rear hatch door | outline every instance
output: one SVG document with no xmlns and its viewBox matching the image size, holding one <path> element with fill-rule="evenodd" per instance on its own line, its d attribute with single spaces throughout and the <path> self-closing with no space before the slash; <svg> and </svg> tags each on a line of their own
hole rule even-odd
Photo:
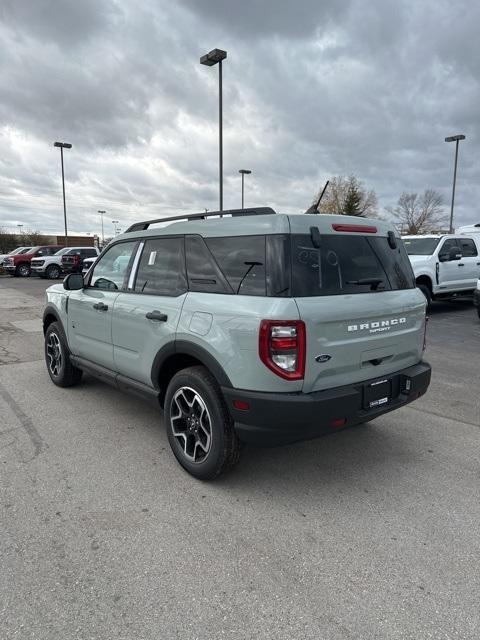
<svg viewBox="0 0 480 640">
<path fill-rule="evenodd" d="M 413 273 L 403 245 L 399 240 L 392 248 L 387 238 L 376 235 L 344 234 L 321 235 L 319 248 L 314 247 L 309 234 L 292 235 L 292 286 L 300 316 L 306 326 L 306 363 L 303 392 L 308 392 L 352 384 L 375 378 L 381 378 L 420 361 L 423 351 L 425 316 L 425 300 L 420 291 L 416 289 Z"/>
</svg>

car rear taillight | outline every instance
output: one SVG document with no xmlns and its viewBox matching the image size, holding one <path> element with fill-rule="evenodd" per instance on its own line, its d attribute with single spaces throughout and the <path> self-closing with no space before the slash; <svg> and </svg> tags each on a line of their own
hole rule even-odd
<svg viewBox="0 0 480 640">
<path fill-rule="evenodd" d="M 425 351 L 426 347 L 426 339 L 427 323 L 430 317 L 426 316 L 425 315 L 424 328 L 423 347 L 423 351 Z"/>
<path fill-rule="evenodd" d="M 306 340 L 305 325 L 303 321 L 298 320 L 288 321 L 262 320 L 260 325 L 259 340 L 259 353 L 261 361 L 272 371 L 277 375 L 288 380 L 299 380 L 304 378 L 305 364 Z"/>
</svg>

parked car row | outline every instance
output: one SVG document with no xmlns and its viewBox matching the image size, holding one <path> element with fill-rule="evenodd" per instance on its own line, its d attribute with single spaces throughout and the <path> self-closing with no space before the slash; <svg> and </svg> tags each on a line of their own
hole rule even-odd
<svg viewBox="0 0 480 640">
<path fill-rule="evenodd" d="M 37 275 L 43 278 L 58 279 L 62 274 L 82 272 L 84 258 L 93 258 L 94 261 L 100 252 L 96 247 L 67 247 L 60 245 L 47 245 L 34 247 L 21 247 L 6 255 L 1 257 L 3 269 L 10 275 L 18 277 L 27 277 L 31 275 Z"/>
</svg>

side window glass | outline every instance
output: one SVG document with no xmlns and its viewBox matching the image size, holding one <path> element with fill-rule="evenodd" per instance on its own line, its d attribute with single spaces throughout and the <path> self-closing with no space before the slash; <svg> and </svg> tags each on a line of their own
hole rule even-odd
<svg viewBox="0 0 480 640">
<path fill-rule="evenodd" d="M 172 238 L 165 237 L 146 240 L 140 261 L 135 282 L 134 291 L 138 293 L 171 296 L 178 296 L 187 290 L 184 268 L 183 247 L 183 237 L 176 237 Z"/>
<path fill-rule="evenodd" d="M 252 295 L 262 296 L 266 295 L 265 256 L 265 236 L 236 236 L 238 237 L 206 238 L 205 241 L 235 294 Z"/>
<path fill-rule="evenodd" d="M 458 245 L 456 239 L 452 238 L 445 240 L 439 251 L 439 254 L 449 253 L 450 249 L 454 247 L 458 249 Z"/>
<path fill-rule="evenodd" d="M 193 292 L 226 293 L 232 293 L 231 289 L 226 282 L 224 277 L 202 238 L 198 236 L 187 236 L 185 240 L 186 245 L 186 256 L 187 274 L 189 290 Z"/>
<path fill-rule="evenodd" d="M 121 290 L 123 286 L 131 256 L 136 245 L 136 240 L 129 242 L 123 242 L 113 245 L 104 255 L 96 265 L 92 273 L 89 285 L 91 287 L 107 290 Z"/>
<path fill-rule="evenodd" d="M 465 238 L 465 239 L 461 238 L 457 240 L 460 245 L 463 257 L 474 257 L 478 255 L 478 252 L 475 244 L 472 239 Z"/>
</svg>

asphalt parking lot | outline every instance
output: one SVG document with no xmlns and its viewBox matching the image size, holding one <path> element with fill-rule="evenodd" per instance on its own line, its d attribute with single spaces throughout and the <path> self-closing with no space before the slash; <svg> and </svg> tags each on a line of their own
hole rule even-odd
<svg viewBox="0 0 480 640">
<path fill-rule="evenodd" d="M 63 390 L 52 385 L 44 367 L 41 317 L 46 281 L 0 276 L 0 639 L 129 640 L 303 639 L 314 640 L 377 639 L 477 639 L 480 635 L 480 392 L 480 322 L 469 300 L 434 305 L 429 317 L 427 358 L 433 366 L 433 380 L 428 394 L 414 404 L 364 425 L 318 440 L 278 449 L 247 449 L 236 470 L 212 483 L 200 483 L 182 471 L 171 454 L 158 410 L 89 377 L 78 387 Z"/>
</svg>

